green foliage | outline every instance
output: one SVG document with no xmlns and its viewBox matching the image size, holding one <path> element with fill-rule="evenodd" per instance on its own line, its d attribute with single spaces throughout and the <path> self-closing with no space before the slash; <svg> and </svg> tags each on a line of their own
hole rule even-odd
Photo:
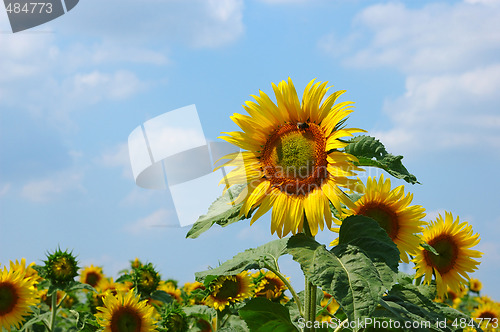
<svg viewBox="0 0 500 332">
<path fill-rule="evenodd" d="M 439 256 L 439 254 L 433 247 L 428 244 L 424 242 L 420 244 L 422 245 L 421 246 L 426 250 L 432 253 L 437 256 Z"/>
<path fill-rule="evenodd" d="M 350 216 L 343 221 L 339 234 L 339 245 L 353 245 L 363 250 L 364 254 L 369 257 L 371 261 L 376 268 L 386 289 L 390 289 L 395 282 L 398 269 L 400 254 L 398 248 L 390 238 L 385 230 L 381 228 L 375 220 L 364 216 Z M 337 252 L 342 249 L 333 249 Z"/>
<path fill-rule="evenodd" d="M 300 265 L 306 277 L 314 284 L 332 295 L 339 303 L 350 320 L 362 320 L 370 316 L 377 306 L 385 291 L 391 288 L 396 281 L 399 253 L 396 246 L 377 222 L 369 218 L 361 216 L 354 216 L 346 219 L 341 226 L 339 236 L 339 245 L 328 251 L 325 247 L 309 237 L 299 234 L 291 238 L 288 243 L 288 251 Z"/>
<path fill-rule="evenodd" d="M 265 268 L 269 266 L 276 268 L 277 266 L 277 259 L 281 256 L 286 253 L 286 249 L 288 238 L 282 238 L 284 239 L 275 240 L 256 248 L 247 249 L 243 252 L 238 254 L 231 259 L 225 262 L 218 267 L 206 271 L 195 273 L 196 279 L 199 281 L 203 281 L 208 275 L 235 275 L 245 270 Z"/>
<path fill-rule="evenodd" d="M 186 235 L 187 238 L 196 238 L 216 224 L 220 226 L 225 227 L 240 220 L 248 218 L 250 216 L 239 216 L 240 210 L 242 206 L 242 203 L 234 205 L 231 203 L 246 187 L 246 185 L 234 185 L 212 203 L 208 210 L 207 214 L 200 216 Z"/>
<path fill-rule="evenodd" d="M 362 135 L 353 138 L 347 142 L 350 144 L 345 147 L 344 151 L 357 157 L 359 161 L 358 166 L 364 166 L 381 168 L 396 178 L 402 179 L 409 183 L 414 184 L 419 183 L 414 175 L 409 172 L 402 163 L 403 156 L 395 156 L 387 152 L 383 144 L 377 139 L 370 136 Z"/>
<path fill-rule="evenodd" d="M 155 291 L 151 293 L 151 299 L 155 300 L 160 301 L 166 304 L 169 304 L 173 302 L 172 296 L 162 290 L 155 290 Z"/>
<path fill-rule="evenodd" d="M 287 309 L 283 306 L 277 303 L 271 301 L 265 298 L 254 298 L 247 303 L 239 312 L 239 314 L 245 321 L 251 332 L 265 332 L 269 331 L 282 332 L 297 332 L 297 329 L 290 319 L 290 315 Z"/>
<path fill-rule="evenodd" d="M 358 247 L 349 244 L 336 246 L 333 251 L 328 251 L 325 246 L 302 234 L 298 234 L 289 240 L 288 249 L 296 261 L 300 263 L 305 276 L 315 285 L 332 295 L 339 303 L 344 311 L 351 320 L 362 320 L 371 315 L 377 305 L 385 290 L 381 277 L 368 256 Z"/>
</svg>

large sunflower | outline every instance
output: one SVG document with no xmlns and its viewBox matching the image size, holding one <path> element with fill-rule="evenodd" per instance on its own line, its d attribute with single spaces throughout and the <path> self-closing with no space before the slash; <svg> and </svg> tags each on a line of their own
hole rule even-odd
<svg viewBox="0 0 500 332">
<path fill-rule="evenodd" d="M 38 302 L 38 295 L 35 287 L 33 278 L 29 277 L 17 270 L 13 269 L 8 270 L 5 266 L 0 272 L 0 328 L 4 328 L 10 331 L 12 327 L 19 328 L 21 324 L 24 320 L 24 316 L 29 315 L 31 311 L 30 306 L 35 306 Z"/>
<path fill-rule="evenodd" d="M 340 188 L 354 190 L 359 181 L 350 178 L 358 168 L 354 167 L 352 162 L 357 160 L 354 156 L 338 151 L 348 145 L 341 138 L 363 130 L 342 127 L 347 115 L 353 111 L 349 108 L 352 102 L 344 102 L 334 105 L 335 101 L 344 91 L 337 91 L 321 102 L 329 88 L 325 83 L 311 81 L 307 86 L 300 102 L 291 79 L 287 82 L 283 81 L 277 86 L 272 84 L 276 98 L 277 105 L 261 90 L 259 96 L 253 96 L 257 102 L 247 101 L 243 107 L 251 116 L 236 113 L 231 118 L 243 131 L 230 132 L 221 138 L 245 150 L 241 153 L 229 154 L 226 158 L 232 159 L 224 165 L 237 167 L 222 179 L 227 188 L 235 184 L 248 184 L 247 189 L 242 192 L 236 201 L 244 201 L 240 215 L 248 215 L 249 211 L 259 206 L 252 219 L 252 223 L 272 208 L 271 232 L 283 237 L 291 232 L 295 234 L 303 230 L 305 216 L 312 235 L 316 235 L 319 228 L 323 229 L 325 223 L 331 228 L 332 217 L 329 205 L 330 201 L 339 211 L 342 202 L 347 205 L 353 204 Z"/>
<path fill-rule="evenodd" d="M 469 249 L 479 243 L 479 234 L 473 234 L 472 228 L 467 222 L 459 223 L 459 217 L 454 221 L 451 213 L 446 212 L 444 220 L 441 215 L 424 230 L 423 235 L 423 241 L 433 247 L 439 255 L 436 255 L 422 247 L 419 248 L 417 256 L 413 260 L 417 266 L 413 267 L 417 269 L 415 277 L 417 278 L 425 275 L 425 282 L 429 284 L 434 273 L 437 285 L 437 292 L 438 296 L 442 296 L 446 294 L 447 286 L 452 290 L 457 293 L 467 284 L 468 274 L 474 271 L 480 263 L 474 259 L 482 256 L 481 252 Z"/>
<path fill-rule="evenodd" d="M 252 280 L 247 271 L 244 271 L 236 275 L 220 276 L 212 282 L 209 288 L 210 293 L 205 299 L 205 304 L 217 310 L 223 311 L 222 310 L 231 303 L 242 301 L 252 296 L 254 292 Z"/>
<path fill-rule="evenodd" d="M 143 332 L 156 331 L 153 315 L 154 313 L 154 308 L 147 304 L 147 300 L 140 301 L 139 297 L 134 294 L 134 290 L 131 290 L 125 294 L 119 292 L 115 297 L 112 293 L 107 293 L 103 300 L 104 307 L 97 307 L 100 312 L 95 315 L 100 325 L 104 328 L 103 332 Z"/>
<path fill-rule="evenodd" d="M 420 242 L 420 238 L 416 235 L 421 233 L 426 222 L 421 219 L 425 216 L 425 209 L 419 205 L 410 205 L 413 198 L 412 194 L 405 195 L 404 190 L 404 186 L 400 186 L 391 190 L 391 184 L 390 179 L 383 180 L 385 176 L 381 175 L 378 181 L 370 176 L 367 181 L 366 187 L 362 186 L 364 194 L 360 199 L 355 202 L 355 207 L 350 209 L 347 213 L 349 215 L 363 215 L 371 218 L 377 221 L 397 246 L 400 252 L 400 258 L 404 263 L 409 263 L 408 254 L 412 255 L 416 255 Z"/>
</svg>

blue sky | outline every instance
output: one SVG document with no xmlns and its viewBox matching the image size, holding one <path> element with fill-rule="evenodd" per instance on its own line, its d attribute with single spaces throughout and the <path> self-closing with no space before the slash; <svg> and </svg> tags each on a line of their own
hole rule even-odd
<svg viewBox="0 0 500 332">
<path fill-rule="evenodd" d="M 271 94 L 271 84 L 291 77 L 300 92 L 312 78 L 332 83 L 335 89 L 347 89 L 342 98 L 357 103 L 347 124 L 364 129 L 381 140 L 391 153 L 405 155 L 404 163 L 423 185 L 405 187 L 414 194 L 414 203 L 425 206 L 429 220 L 446 210 L 471 223 L 482 239 L 478 249 L 485 253 L 479 271 L 473 274 L 484 282 L 485 293 L 499 300 L 500 290 L 496 285 L 500 271 L 500 227 L 497 165 L 500 161 L 500 2 L 495 0 L 381 2 L 377 1 L 277 0 L 245 1 L 238 0 L 208 1 L 86 1 L 81 1 L 71 12 L 49 23 L 24 32 L 11 34 L 6 13 L 0 9 L 0 264 L 23 257 L 38 262 L 58 246 L 75 250 L 82 265 L 102 265 L 106 274 L 113 276 L 136 257 L 155 263 L 164 278 L 192 281 L 194 273 L 216 265 L 248 247 L 255 247 L 275 238 L 270 233 L 270 216 L 266 216 L 250 227 L 247 220 L 223 229 L 216 227 L 195 240 L 184 238 L 189 228 L 159 227 L 175 220 L 175 212 L 169 192 L 143 189 L 134 184 L 126 142 L 133 129 L 157 115 L 195 103 L 206 137 L 215 141 L 220 132 L 238 129 L 228 116 L 245 110 L 240 106 L 260 89 Z M 301 289 L 300 271 L 294 262 L 284 258 L 282 268 Z M 323 232 L 318 238 L 328 244 L 331 235 Z M 405 184 L 393 178 L 393 184 Z M 370 169 L 369 175 L 380 174 Z"/>
</svg>

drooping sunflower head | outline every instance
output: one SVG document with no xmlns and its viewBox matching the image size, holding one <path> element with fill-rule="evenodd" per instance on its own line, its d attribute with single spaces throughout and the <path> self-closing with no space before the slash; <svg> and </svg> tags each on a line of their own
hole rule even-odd
<svg viewBox="0 0 500 332">
<path fill-rule="evenodd" d="M 498 326 L 500 322 L 500 304 L 495 302 L 488 302 L 481 305 L 472 312 L 471 316 L 482 323 L 480 325 L 483 330 L 488 332 L 491 331 L 497 331 Z"/>
<path fill-rule="evenodd" d="M 137 288 L 138 292 L 146 296 L 148 296 L 157 289 L 160 282 L 161 278 L 159 274 L 155 269 L 151 263 L 149 263 L 134 269 L 132 274 L 134 282 L 134 286 Z"/>
<path fill-rule="evenodd" d="M 205 304 L 217 310 L 222 311 L 229 304 L 242 301 L 252 296 L 254 292 L 254 287 L 252 280 L 247 271 L 244 271 L 236 275 L 220 276 L 212 281 L 209 287 L 209 294 L 205 299 Z"/>
<path fill-rule="evenodd" d="M 289 300 L 287 296 L 284 295 L 284 293 L 287 288 L 285 284 L 277 275 L 270 271 L 261 270 L 251 275 L 254 279 L 255 287 L 255 297 L 264 297 L 272 301 L 276 302 L 285 303 Z"/>
<path fill-rule="evenodd" d="M 354 190 L 359 182 L 351 177 L 357 169 L 353 164 L 355 157 L 340 150 L 348 144 L 340 139 L 364 130 L 343 127 L 346 117 L 353 111 L 349 108 L 352 102 L 335 103 L 336 99 L 346 91 L 337 91 L 323 101 L 328 89 L 327 82 L 311 82 L 306 86 L 301 103 L 291 79 L 272 86 L 276 97 L 276 104 L 263 92 L 254 97 L 256 102 L 249 101 L 243 106 L 250 115 L 234 114 L 231 118 L 243 131 L 229 132 L 221 138 L 247 151 L 226 156 L 230 161 L 224 165 L 237 167 L 222 179 L 227 188 L 235 184 L 247 184 L 247 189 L 240 194 L 237 201 L 244 201 L 240 214 L 247 215 L 251 209 L 259 207 L 252 219 L 252 223 L 272 208 L 271 231 L 281 237 L 291 233 L 296 234 L 304 229 L 304 215 L 312 235 L 316 235 L 319 228 L 323 229 L 325 223 L 331 228 L 332 217 L 329 205 L 330 201 L 340 212 L 341 203 L 348 205 L 352 204 L 341 188 Z"/>
<path fill-rule="evenodd" d="M 140 301 L 139 297 L 134 294 L 134 289 L 126 293 L 119 293 L 115 296 L 109 292 L 103 299 L 103 306 L 96 308 L 99 312 L 95 315 L 100 325 L 104 328 L 103 332 L 145 332 L 156 331 L 155 320 L 153 316 L 154 312 L 154 308 L 147 304 L 147 300 Z"/>
<path fill-rule="evenodd" d="M 8 270 L 5 266 L 0 272 L 0 329 L 4 328 L 10 331 L 12 327 L 19 328 L 21 324 L 24 320 L 24 316 L 30 315 L 31 311 L 30 306 L 35 306 L 38 302 L 38 293 L 35 287 L 34 281 L 31 277 L 27 277 L 25 273 L 12 269 Z"/>
<path fill-rule="evenodd" d="M 101 282 L 105 279 L 103 272 L 101 267 L 98 267 L 91 264 L 92 265 L 88 267 L 84 267 L 84 268 L 81 273 L 80 277 L 80 281 L 83 283 L 89 284 L 91 286 L 95 288 Z"/>
<path fill-rule="evenodd" d="M 416 255 L 420 242 L 419 234 L 423 231 L 423 227 L 427 223 L 422 219 L 425 217 L 424 208 L 419 205 L 410 205 L 413 198 L 412 194 L 405 195 L 404 190 L 404 186 L 400 186 L 391 190 L 391 184 L 390 179 L 385 179 L 382 174 L 377 182 L 376 178 L 369 177 L 366 186 L 362 185 L 363 196 L 355 202 L 355 206 L 347 211 L 347 215 L 362 215 L 374 219 L 387 233 L 392 240 L 397 246 L 400 252 L 400 259 L 407 264 L 409 261 L 408 255 Z M 336 245 L 335 240 L 331 245 Z"/>
<path fill-rule="evenodd" d="M 437 285 L 437 294 L 441 297 L 446 295 L 447 291 L 447 285 L 453 291 L 458 293 L 467 283 L 468 278 L 468 273 L 472 273 L 480 263 L 475 258 L 481 258 L 482 253 L 478 251 L 470 249 L 479 243 L 479 234 L 474 234 L 472 228 L 467 222 L 459 223 L 459 217 L 454 221 L 451 213 L 446 212 L 444 219 L 440 214 L 437 220 L 431 223 L 423 232 L 423 241 L 435 249 L 438 255 L 426 250 L 421 245 L 413 262 L 415 262 L 416 278 L 425 275 L 425 282 L 429 284 L 434 274 Z"/>
<path fill-rule="evenodd" d="M 169 306 L 161 316 L 162 317 L 161 324 L 167 331 L 178 332 L 184 332 L 188 331 L 187 317 L 181 307 L 175 306 Z"/>
<path fill-rule="evenodd" d="M 47 277 L 52 283 L 59 286 L 63 286 L 68 283 L 75 280 L 74 279 L 78 274 L 79 267 L 77 266 L 77 262 L 76 258 L 72 253 L 67 251 L 68 250 L 62 251 L 61 249 L 57 249 L 54 253 L 47 255 L 47 260 L 43 262 L 45 263 L 44 269 Z"/>
<path fill-rule="evenodd" d="M 469 281 L 469 290 L 476 293 L 479 293 L 482 288 L 482 284 L 480 280 L 479 279 L 471 278 Z"/>
</svg>

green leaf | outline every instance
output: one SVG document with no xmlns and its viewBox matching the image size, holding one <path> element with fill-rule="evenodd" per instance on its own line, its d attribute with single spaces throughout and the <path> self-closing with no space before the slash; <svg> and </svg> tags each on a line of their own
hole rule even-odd
<svg viewBox="0 0 500 332">
<path fill-rule="evenodd" d="M 132 282 L 134 281 L 132 275 L 128 274 L 124 274 L 117 278 L 118 279 L 114 282 L 117 283 Z"/>
<path fill-rule="evenodd" d="M 426 315 L 424 310 L 413 304 L 402 300 L 398 298 L 387 296 L 380 301 L 381 307 L 373 313 L 373 320 L 387 318 L 395 320 L 401 323 L 401 327 L 405 324 L 416 324 L 412 328 L 400 329 L 406 331 L 444 331 L 438 327 L 436 319 L 432 320 Z M 449 331 L 447 328 L 445 331 Z"/>
<path fill-rule="evenodd" d="M 173 301 L 172 296 L 162 290 L 156 290 L 151 294 L 151 298 L 155 300 L 160 301 L 166 304 L 172 303 Z"/>
<path fill-rule="evenodd" d="M 402 163 L 403 156 L 395 156 L 387 152 L 383 144 L 377 139 L 370 136 L 363 135 L 352 138 L 349 142 L 349 144 L 345 147 L 344 151 L 357 157 L 359 161 L 358 166 L 364 166 L 381 168 L 396 178 L 402 179 L 409 183 L 414 184 L 419 183 L 414 175 L 409 172 Z"/>
<path fill-rule="evenodd" d="M 213 202 L 209 208 L 207 214 L 200 216 L 187 234 L 185 238 L 196 238 L 209 229 L 215 224 L 217 224 L 223 227 L 227 226 L 233 223 L 247 218 L 251 216 L 251 212 L 249 216 L 239 216 L 240 211 L 243 203 L 234 205 L 231 203 L 246 187 L 246 185 L 243 184 L 239 185 L 235 185 L 230 188 L 222 195 Z"/>
<path fill-rule="evenodd" d="M 288 242 L 288 251 L 301 266 L 304 273 L 312 283 L 329 293 L 337 300 L 350 320 L 364 320 L 374 311 L 386 289 L 376 267 L 362 249 L 350 244 L 341 244 L 329 251 L 313 239 L 301 233 L 292 237 Z"/>
<path fill-rule="evenodd" d="M 88 284 L 83 283 L 76 281 L 74 281 L 69 284 L 67 289 L 64 291 L 69 292 L 71 292 L 83 289 L 96 293 L 98 293 L 95 289 L 95 288 Z"/>
<path fill-rule="evenodd" d="M 424 242 L 420 244 L 424 249 L 432 253 L 437 256 L 439 256 L 439 254 L 433 247 L 428 244 Z"/>
<path fill-rule="evenodd" d="M 297 332 L 297 329 L 291 321 L 289 312 L 285 307 L 278 303 L 273 302 L 265 298 L 252 298 L 243 308 L 239 310 L 239 314 L 245 321 L 251 332 L 265 332 L 269 331 L 278 332 Z"/>
<path fill-rule="evenodd" d="M 408 319 L 425 323 L 432 322 L 431 330 L 444 331 L 458 330 L 447 324 L 445 329 L 445 321 L 463 318 L 470 322 L 470 317 L 446 305 L 437 303 L 432 300 L 435 296 L 435 285 L 423 285 L 415 286 L 407 278 L 400 278 L 400 283 L 394 286 L 388 294 L 382 299 L 381 304 L 390 311 L 394 318 L 399 319 Z"/>
<path fill-rule="evenodd" d="M 381 228 L 377 222 L 370 217 L 360 216 L 351 216 L 345 219 L 342 223 L 339 234 L 339 245 L 348 244 L 356 246 L 364 251 L 364 252 L 370 259 L 375 267 L 376 267 L 386 289 L 388 290 L 396 283 L 400 256 L 399 250 L 396 245 L 391 239 L 383 228 Z"/>
<path fill-rule="evenodd" d="M 280 256 L 286 253 L 286 249 L 288 238 L 275 240 L 255 248 L 248 249 L 243 252 L 238 254 L 231 259 L 223 263 L 219 267 L 201 272 L 194 273 L 198 281 L 203 281 L 204 278 L 210 275 L 212 276 L 225 275 L 235 275 L 245 270 L 265 268 L 267 265 L 276 268 L 276 262 Z"/>
<path fill-rule="evenodd" d="M 222 327 L 223 328 L 218 331 L 222 331 L 225 329 L 231 329 L 226 331 L 230 331 L 246 332 L 250 331 L 245 321 L 239 316 L 235 313 L 234 314 L 230 314 L 224 322 Z"/>
<path fill-rule="evenodd" d="M 35 324 L 40 322 L 45 321 L 45 323 L 48 323 L 50 319 L 52 314 L 50 311 L 42 313 L 41 312 L 38 308 L 34 307 L 32 307 L 33 313 L 32 318 L 23 324 L 21 331 L 25 331 L 29 327 L 30 327 Z"/>
</svg>

